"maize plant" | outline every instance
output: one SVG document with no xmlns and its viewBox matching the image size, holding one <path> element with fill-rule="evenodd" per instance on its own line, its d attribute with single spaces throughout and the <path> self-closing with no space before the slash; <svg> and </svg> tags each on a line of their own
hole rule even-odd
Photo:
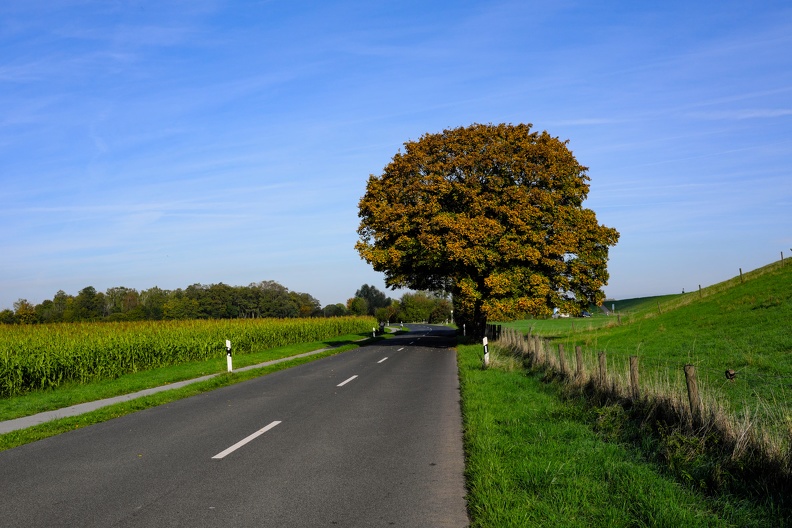
<svg viewBox="0 0 792 528">
<path fill-rule="evenodd" d="M 319 341 L 341 335 L 369 332 L 376 323 L 371 317 L 338 317 L 307 319 L 245 319 L 78 323 L 63 323 L 47 325 L 0 325 L 0 397 L 10 397 L 31 391 L 55 388 L 66 382 L 82 383 L 119 377 L 124 374 L 192 361 L 222 357 L 226 354 L 225 339 L 231 340 L 236 354 L 306 342 Z"/>
</svg>

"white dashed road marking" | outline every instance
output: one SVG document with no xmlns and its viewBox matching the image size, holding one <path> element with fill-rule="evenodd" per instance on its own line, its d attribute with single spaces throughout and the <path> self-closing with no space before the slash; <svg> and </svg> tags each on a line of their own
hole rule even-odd
<svg viewBox="0 0 792 528">
<path fill-rule="evenodd" d="M 341 383 L 337 385 L 337 387 L 341 387 L 358 377 L 358 375 L 354 375 Z"/>
<path fill-rule="evenodd" d="M 212 459 L 221 459 L 253 440 L 264 433 L 268 431 L 276 426 L 282 422 L 280 421 L 274 421 L 269 424 L 263 428 L 259 430 L 233 445 L 225 450 L 212 457 Z"/>
</svg>

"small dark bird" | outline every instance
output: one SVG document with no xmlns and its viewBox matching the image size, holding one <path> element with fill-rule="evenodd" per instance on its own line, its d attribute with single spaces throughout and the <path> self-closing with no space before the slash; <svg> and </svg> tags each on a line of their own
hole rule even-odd
<svg viewBox="0 0 792 528">
<path fill-rule="evenodd" d="M 736 373 L 734 370 L 730 369 L 725 371 L 725 376 L 727 380 L 734 381 L 736 377 Z"/>
</svg>

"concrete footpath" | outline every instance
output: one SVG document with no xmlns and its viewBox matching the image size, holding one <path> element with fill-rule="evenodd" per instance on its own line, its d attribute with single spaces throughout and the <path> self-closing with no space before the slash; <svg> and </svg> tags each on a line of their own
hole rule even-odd
<svg viewBox="0 0 792 528">
<path fill-rule="evenodd" d="M 62 418 L 75 416 L 114 404 L 131 400 L 156 393 L 179 388 L 195 383 L 210 379 L 226 372 L 224 372 L 203 376 L 198 378 L 176 382 L 166 385 L 147 389 L 132 393 L 95 401 L 83 403 L 55 410 L 24 417 L 0 422 L 0 434 L 5 434 L 14 431 L 34 426 L 54 420 Z M 241 372 L 289 361 L 294 359 L 317 354 L 331 349 L 329 348 L 321 349 L 236 369 L 233 372 Z"/>
</svg>

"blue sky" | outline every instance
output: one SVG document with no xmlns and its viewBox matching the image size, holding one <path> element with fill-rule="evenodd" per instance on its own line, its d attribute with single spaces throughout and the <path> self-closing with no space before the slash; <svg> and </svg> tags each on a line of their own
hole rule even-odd
<svg viewBox="0 0 792 528">
<path fill-rule="evenodd" d="M 597 213 L 599 221 L 622 232 L 619 244 L 611 250 L 608 297 L 621 298 L 681 292 L 712 284 L 792 253 L 792 7 L 786 2 L 648 2 L 420 1 L 162 1 L 30 0 L 0 4 L 0 310 L 23 298 L 38 304 L 61 289 L 73 295 L 86 286 L 174 289 L 196 283 L 242 285 L 272 279 L 295 291 L 310 293 L 325 305 L 347 300 L 364 282 L 385 290 L 383 279 L 356 254 L 357 204 L 370 173 L 379 173 L 404 142 L 427 133 L 474 123 L 527 122 L 565 140 L 589 173 L 592 187 L 586 205 Z"/>
</svg>

